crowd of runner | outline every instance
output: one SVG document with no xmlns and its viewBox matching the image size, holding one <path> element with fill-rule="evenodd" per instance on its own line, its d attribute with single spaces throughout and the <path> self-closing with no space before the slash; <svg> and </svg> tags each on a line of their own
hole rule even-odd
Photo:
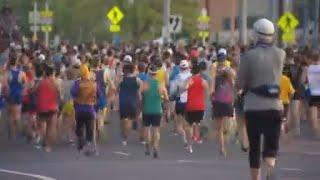
<svg viewBox="0 0 320 180">
<path fill-rule="evenodd" d="M 160 127 L 164 127 L 170 123 L 174 124 L 172 132 L 180 136 L 186 152 L 193 153 L 193 143 L 202 143 L 212 131 L 216 138 L 221 155 L 227 156 L 228 152 L 225 144 L 227 135 L 233 133 L 240 140 L 243 152 L 250 150 L 246 127 L 246 119 L 244 115 L 244 96 L 246 91 L 237 85 L 237 74 L 241 56 L 253 47 L 242 47 L 238 46 L 224 47 L 209 44 L 203 45 L 196 40 L 192 40 L 190 44 L 186 44 L 182 39 L 172 44 L 162 45 L 155 43 L 146 43 L 142 45 L 127 45 L 117 48 L 107 43 L 97 44 L 91 43 L 74 46 L 62 42 L 56 49 L 49 49 L 37 44 L 33 44 L 28 48 L 16 45 L 11 46 L 8 57 L 1 66 L 1 109 L 7 116 L 9 141 L 14 141 L 23 134 L 27 141 L 49 153 L 56 142 L 61 139 L 76 143 L 78 151 L 87 155 L 98 154 L 97 142 L 105 135 L 105 125 L 109 123 L 108 115 L 112 112 L 118 113 L 120 118 L 122 144 L 127 147 L 130 133 L 133 129 L 139 131 L 139 138 L 144 147 L 145 154 L 158 158 L 160 147 Z M 319 52 L 312 51 L 307 48 L 288 47 L 286 51 L 286 58 L 282 76 L 280 80 L 280 99 L 284 106 L 282 117 L 282 136 L 300 136 L 300 120 L 308 120 L 315 136 L 320 139 L 318 115 L 318 107 L 320 100 L 320 83 L 316 73 L 320 71 L 319 58 Z M 202 120 L 206 120 L 210 123 L 205 126 L 201 124 Z"/>
</svg>

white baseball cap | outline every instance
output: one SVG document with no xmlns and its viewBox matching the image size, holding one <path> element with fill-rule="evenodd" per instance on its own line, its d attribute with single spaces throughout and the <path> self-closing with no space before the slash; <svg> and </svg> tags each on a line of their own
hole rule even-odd
<svg viewBox="0 0 320 180">
<path fill-rule="evenodd" d="M 218 51 L 218 56 L 227 56 L 227 50 L 223 48 L 220 48 Z"/>
<path fill-rule="evenodd" d="M 44 54 L 40 54 L 38 57 L 38 58 L 40 61 L 44 61 L 46 58 Z"/>
<path fill-rule="evenodd" d="M 123 61 L 127 63 L 132 63 L 132 57 L 130 55 L 126 55 L 126 57 L 125 55 Z"/>
<path fill-rule="evenodd" d="M 187 60 L 182 60 L 180 63 L 180 68 L 187 69 L 185 68 L 189 68 L 189 64 Z"/>
</svg>

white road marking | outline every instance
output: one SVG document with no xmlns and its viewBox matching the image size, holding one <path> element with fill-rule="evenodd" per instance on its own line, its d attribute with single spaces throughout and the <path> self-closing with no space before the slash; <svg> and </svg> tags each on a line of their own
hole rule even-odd
<svg viewBox="0 0 320 180">
<path fill-rule="evenodd" d="M 178 160 L 178 163 L 202 163 L 198 161 L 186 160 Z"/>
<path fill-rule="evenodd" d="M 23 176 L 31 177 L 36 178 L 42 180 L 56 180 L 56 179 L 49 177 L 44 176 L 35 174 L 26 173 L 15 171 L 3 169 L 0 169 L 0 173 L 1 172 L 12 174 Z"/>
<path fill-rule="evenodd" d="M 301 152 L 300 154 L 314 156 L 320 156 L 320 153 L 318 152 Z"/>
<path fill-rule="evenodd" d="M 119 151 L 113 151 L 114 154 L 117 154 L 126 156 L 130 156 L 130 154 L 128 153 L 123 152 Z"/>
<path fill-rule="evenodd" d="M 302 169 L 292 168 L 280 168 L 280 170 L 290 171 L 303 172 L 303 170 Z"/>
</svg>

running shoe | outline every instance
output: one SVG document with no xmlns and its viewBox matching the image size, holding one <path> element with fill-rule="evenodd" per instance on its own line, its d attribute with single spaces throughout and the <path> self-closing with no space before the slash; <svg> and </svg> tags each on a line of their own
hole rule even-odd
<svg viewBox="0 0 320 180">
<path fill-rule="evenodd" d="M 123 146 L 127 146 L 127 141 L 123 140 L 122 143 Z"/>
<path fill-rule="evenodd" d="M 187 150 L 189 153 L 193 153 L 193 150 L 192 145 L 189 145 L 187 149 Z"/>
<path fill-rule="evenodd" d="M 153 153 L 153 157 L 154 159 L 158 159 L 159 157 L 158 151 L 156 150 L 154 150 Z"/>
<path fill-rule="evenodd" d="M 150 152 L 150 148 L 149 144 L 145 144 L 145 155 L 149 156 L 151 153 Z"/>
</svg>

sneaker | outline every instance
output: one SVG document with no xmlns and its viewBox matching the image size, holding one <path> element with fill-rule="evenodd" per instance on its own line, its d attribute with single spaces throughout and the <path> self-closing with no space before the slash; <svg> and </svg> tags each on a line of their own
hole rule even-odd
<svg viewBox="0 0 320 180">
<path fill-rule="evenodd" d="M 193 153 L 193 149 L 191 145 L 189 146 L 188 146 L 187 150 L 189 153 Z"/>
<path fill-rule="evenodd" d="M 221 156 L 226 157 L 227 157 L 227 153 L 225 149 L 220 149 L 220 151 L 219 151 Z"/>
<path fill-rule="evenodd" d="M 188 144 L 186 142 L 184 145 L 184 149 L 187 150 L 188 150 Z"/>
<path fill-rule="evenodd" d="M 122 141 L 122 145 L 125 146 L 127 146 L 127 141 L 123 140 L 125 141 Z"/>
<path fill-rule="evenodd" d="M 195 136 L 193 136 L 192 139 L 195 143 L 197 141 L 197 137 Z"/>
<path fill-rule="evenodd" d="M 146 141 L 143 140 L 139 142 L 143 145 L 146 145 Z"/>
<path fill-rule="evenodd" d="M 154 159 L 158 159 L 159 155 L 158 156 L 158 152 L 159 151 L 155 150 L 153 152 L 153 157 Z"/>
<path fill-rule="evenodd" d="M 52 147 L 46 146 L 45 145 L 44 150 L 45 152 L 50 153 L 52 151 L 51 148 Z"/>
<path fill-rule="evenodd" d="M 150 153 L 150 148 L 148 144 L 146 144 L 145 147 L 145 155 L 148 156 L 152 153 Z"/>
<path fill-rule="evenodd" d="M 198 144 L 202 144 L 203 142 L 201 138 L 199 137 L 195 139 L 197 140 L 195 142 Z"/>
</svg>

